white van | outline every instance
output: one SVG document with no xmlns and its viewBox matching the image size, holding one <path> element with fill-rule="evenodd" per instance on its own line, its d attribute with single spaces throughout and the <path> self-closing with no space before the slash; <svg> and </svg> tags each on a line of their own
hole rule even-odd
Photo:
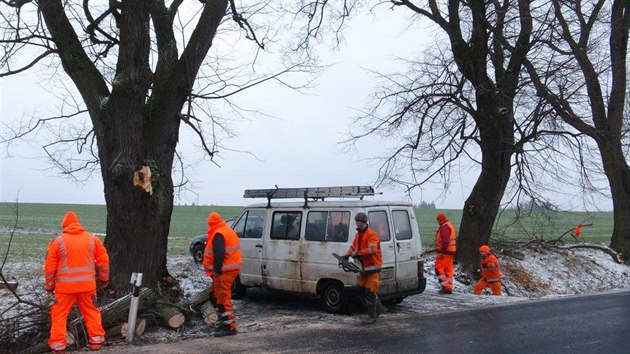
<svg viewBox="0 0 630 354">
<path fill-rule="evenodd" d="M 342 312 L 346 307 L 350 288 L 358 284 L 357 273 L 345 272 L 331 253 L 343 255 L 352 244 L 356 227 L 353 216 L 364 211 L 368 216 L 369 226 L 380 235 L 383 261 L 379 296 L 381 300 L 399 303 L 407 296 L 423 292 L 426 286 L 426 279 L 423 273 L 423 262 L 420 257 L 422 252 L 417 220 L 411 204 L 400 202 L 366 201 L 363 197 L 375 194 L 371 186 L 345 187 L 291 188 L 263 190 L 245 190 L 245 198 L 267 198 L 267 203 L 246 206 L 234 223 L 233 228 L 240 238 L 243 261 L 243 267 L 233 289 L 233 295 L 237 298 L 243 296 L 247 287 L 259 287 L 320 296 L 327 310 L 331 312 Z M 276 202 L 272 199 L 302 198 L 303 202 Z M 324 201 L 325 198 L 345 198 L 340 200 Z"/>
</svg>

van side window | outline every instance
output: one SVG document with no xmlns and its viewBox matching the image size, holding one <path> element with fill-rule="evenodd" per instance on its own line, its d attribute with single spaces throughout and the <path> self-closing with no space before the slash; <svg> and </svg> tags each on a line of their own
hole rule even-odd
<svg viewBox="0 0 630 354">
<path fill-rule="evenodd" d="M 300 212 L 273 212 L 272 228 L 271 239 L 281 239 L 298 240 L 300 237 L 300 229 L 302 213 Z"/>
<path fill-rule="evenodd" d="M 332 212 L 322 211 L 312 211 L 308 213 L 305 234 L 305 239 L 309 241 L 320 241 L 341 242 L 345 242 L 348 240 L 350 217 L 350 211 L 336 211 Z"/>
<path fill-rule="evenodd" d="M 348 241 L 349 232 L 350 216 L 350 211 L 336 211 L 334 212 L 329 212 L 328 218 L 326 238 L 327 241 L 345 242 Z"/>
<path fill-rule="evenodd" d="M 398 240 L 408 240 L 412 238 L 411 225 L 409 215 L 406 210 L 396 210 L 392 211 L 392 215 L 394 224 L 395 232 L 395 238 Z"/>
<path fill-rule="evenodd" d="M 263 229 L 264 221 L 265 210 L 261 210 L 253 209 L 255 210 L 250 210 L 243 214 L 233 228 L 239 237 L 240 238 L 261 238 Z"/>
<path fill-rule="evenodd" d="M 375 231 L 376 231 L 379 236 L 381 241 L 390 241 L 390 234 L 388 220 L 386 211 L 370 211 L 368 214 L 368 218 L 369 226 Z"/>
<path fill-rule="evenodd" d="M 307 213 L 307 220 L 305 234 L 305 239 L 309 241 L 324 241 L 325 239 L 327 214 L 329 212 L 317 211 L 312 211 Z"/>
</svg>

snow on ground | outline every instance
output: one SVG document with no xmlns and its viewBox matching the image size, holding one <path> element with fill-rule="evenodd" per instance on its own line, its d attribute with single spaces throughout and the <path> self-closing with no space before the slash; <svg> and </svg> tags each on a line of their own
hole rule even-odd
<svg viewBox="0 0 630 354">
<path fill-rule="evenodd" d="M 427 279 L 427 287 L 424 293 L 409 297 L 383 315 L 383 320 L 395 320 L 402 315 L 412 313 L 434 313 L 438 311 L 452 311 L 461 309 L 492 306 L 538 298 L 610 291 L 630 288 L 630 267 L 615 263 L 611 257 L 600 250 L 590 249 L 548 249 L 539 247 L 519 249 L 515 257 L 498 254 L 502 267 L 504 283 L 504 294 L 500 297 L 486 295 L 478 296 L 472 294 L 474 283 L 468 280 L 456 266 L 454 295 L 438 295 L 438 283 L 433 270 L 435 253 L 425 256 L 425 275 Z M 233 301 L 240 332 L 273 331 L 305 325 L 322 326 L 329 324 L 358 324 L 366 314 L 360 311 L 354 311 L 349 314 L 328 314 L 322 307 L 318 298 L 270 291 L 265 289 L 248 289 L 245 299 Z M 168 267 L 171 274 L 178 279 L 185 297 L 208 288 L 210 281 L 199 265 L 194 263 L 189 255 L 169 258 Z M 136 340 L 137 344 L 171 342 L 178 339 L 204 337 L 211 334 L 212 328 L 203 324 L 200 318 L 193 318 L 177 330 L 168 330 L 160 327 L 152 328 Z M 4 274 L 15 272 L 31 276 L 20 282 L 18 292 L 29 299 L 37 301 L 46 300 L 42 287 L 41 264 L 5 265 Z M 0 321 L 15 311 L 3 312 L 15 302 L 8 290 L 0 290 Z"/>
<path fill-rule="evenodd" d="M 600 292 L 630 288 L 630 267 L 614 262 L 612 258 L 600 250 L 590 249 L 561 249 L 530 248 L 518 250 L 519 258 L 498 255 L 501 261 L 504 279 L 504 292 L 502 297 L 490 296 L 488 290 L 481 296 L 476 296 L 471 293 L 475 283 L 470 281 L 457 269 L 453 295 L 443 295 L 438 293 L 438 282 L 433 270 L 435 254 L 425 256 L 425 275 L 427 279 L 427 289 L 421 294 L 408 297 L 400 304 L 391 308 L 383 317 L 395 319 L 399 314 L 412 313 L 428 313 L 497 305 L 543 297 L 571 295 Z M 246 296 L 243 300 L 233 300 L 240 331 L 244 332 L 265 330 L 270 331 L 304 325 L 318 325 L 328 323 L 358 323 L 365 314 L 357 311 L 350 314 L 339 315 L 326 313 L 322 308 L 318 298 L 275 292 L 263 289 L 248 289 Z M 185 294 L 192 294 L 209 285 L 209 280 L 198 265 L 193 264 L 188 258 L 169 259 L 169 269 L 179 280 Z M 206 335 L 210 331 L 198 322 L 193 321 L 186 325 L 197 335 Z M 163 333 L 167 330 L 160 330 L 162 338 L 169 338 Z"/>
</svg>

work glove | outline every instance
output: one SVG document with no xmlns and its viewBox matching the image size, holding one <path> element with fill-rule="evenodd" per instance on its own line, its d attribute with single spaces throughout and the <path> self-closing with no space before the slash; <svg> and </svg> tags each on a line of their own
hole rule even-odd
<svg viewBox="0 0 630 354">
<path fill-rule="evenodd" d="M 222 275 L 222 269 L 219 267 L 213 267 L 213 270 L 214 274 L 218 275 Z"/>
<path fill-rule="evenodd" d="M 97 282 L 98 288 L 105 289 L 108 287 L 109 283 L 108 281 L 102 281 L 98 280 Z"/>
<path fill-rule="evenodd" d="M 353 251 L 351 254 L 352 257 L 354 258 L 358 257 L 358 251 Z"/>
</svg>

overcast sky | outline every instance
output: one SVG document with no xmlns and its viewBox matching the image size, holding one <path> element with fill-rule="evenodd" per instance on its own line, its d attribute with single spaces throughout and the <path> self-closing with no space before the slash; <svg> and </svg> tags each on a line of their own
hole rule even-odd
<svg viewBox="0 0 630 354">
<path fill-rule="evenodd" d="M 261 111 L 270 117 L 255 116 L 248 120 L 237 120 L 230 124 L 238 136 L 223 141 L 223 145 L 235 150 L 251 152 L 256 155 L 226 150 L 221 151 L 215 160 L 221 167 L 206 161 L 187 172 L 195 193 L 184 193 L 176 204 L 244 205 L 258 201 L 242 199 L 243 190 L 253 188 L 335 186 L 344 185 L 373 185 L 377 177 L 378 165 L 369 159 L 383 152 L 377 142 L 366 141 L 352 150 L 343 149 L 339 142 L 347 138 L 348 126 L 361 108 L 366 107 L 369 94 L 377 87 L 377 80 L 368 70 L 393 72 L 400 64 L 395 57 L 411 57 L 422 50 L 421 42 L 433 40 L 431 31 L 406 31 L 409 23 L 401 19 L 400 11 L 379 11 L 378 21 L 367 15 L 354 19 L 345 33 L 345 40 L 339 51 L 320 51 L 324 64 L 332 65 L 315 82 L 316 86 L 304 94 L 292 91 L 275 84 L 260 86 L 236 98 L 236 102 L 247 108 Z M 99 172 L 86 183 L 76 183 L 59 175 L 42 158 L 41 140 L 35 137 L 11 147 L 9 157 L 4 147 L 0 152 L 1 183 L 0 200 L 6 202 L 28 202 L 104 204 L 103 189 Z M 1 82 L 1 103 L 2 121 L 8 121 L 34 111 L 47 112 L 45 107 L 56 104 L 51 94 L 40 88 L 36 73 L 16 77 L 3 78 Z M 441 188 L 432 186 L 413 192 L 411 202 L 418 203 L 422 201 L 435 202 L 439 208 L 460 209 L 478 175 L 469 173 L 453 179 L 450 192 L 443 196 Z M 401 190 L 380 188 L 380 199 L 397 200 L 409 200 Z M 179 141 L 192 139 L 188 129 L 183 128 Z M 202 156 L 189 156 L 188 161 L 199 160 Z"/>
</svg>

